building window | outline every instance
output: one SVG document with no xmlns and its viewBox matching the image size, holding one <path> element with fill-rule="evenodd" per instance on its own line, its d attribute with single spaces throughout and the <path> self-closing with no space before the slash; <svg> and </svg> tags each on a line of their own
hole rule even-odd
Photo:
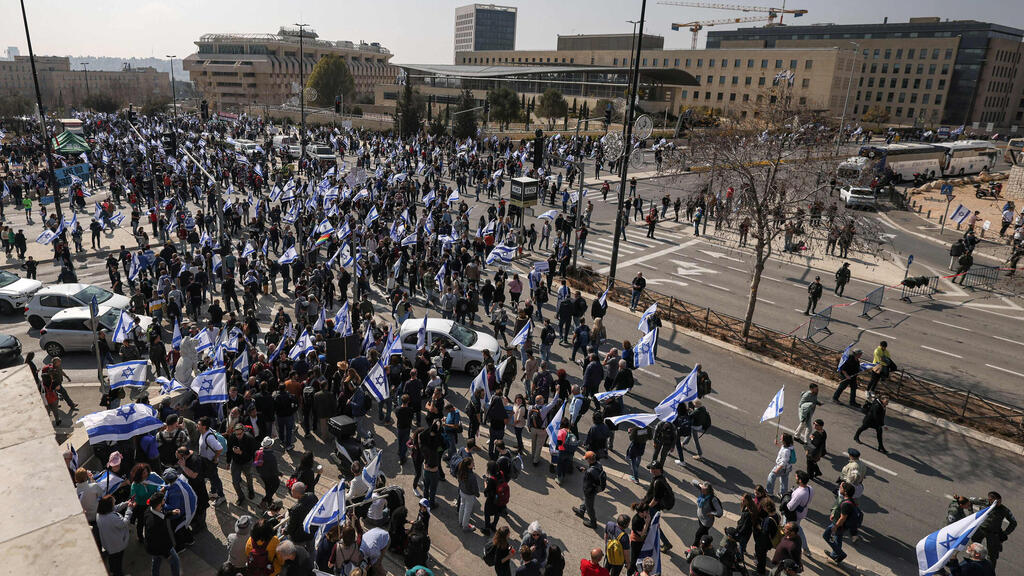
<svg viewBox="0 0 1024 576">
<path fill-rule="evenodd" d="M 813 60 L 806 60 L 805 63 L 805 70 L 809 70 L 813 68 Z"/>
<path fill-rule="evenodd" d="M 878 59 L 880 55 L 880 49 L 874 49 L 873 52 L 872 58 L 874 59 Z"/>
<path fill-rule="evenodd" d="M 761 62 L 761 68 L 764 69 L 768 68 L 768 60 L 766 59 L 762 59 Z"/>
<path fill-rule="evenodd" d="M 893 102 L 894 97 L 894 93 L 890 92 L 887 94 L 886 101 L 888 103 L 889 103 Z"/>
<path fill-rule="evenodd" d="M 894 74 L 898 74 L 900 71 L 900 64 L 893 64 L 893 66 L 892 70 Z"/>
<path fill-rule="evenodd" d="M 902 116 L 903 108 L 901 107 L 897 107 L 896 110 L 896 116 L 898 117 Z"/>
<path fill-rule="evenodd" d="M 688 90 L 682 90 L 681 93 L 681 99 L 686 99 L 688 94 Z"/>
<path fill-rule="evenodd" d="M 867 87 L 872 88 L 873 88 L 875 83 L 875 79 L 874 77 L 870 77 L 869 79 L 868 77 L 868 82 Z"/>
<path fill-rule="evenodd" d="M 742 97 L 742 101 L 745 102 L 749 102 L 749 94 L 743 94 Z"/>
<path fill-rule="evenodd" d="M 936 71 L 936 65 L 934 64 L 930 64 L 928 70 L 928 74 L 930 75 L 934 75 Z"/>
<path fill-rule="evenodd" d="M 909 80 L 908 78 L 903 78 L 901 82 L 901 87 L 902 89 L 906 89 L 908 88 Z"/>
<path fill-rule="evenodd" d="M 715 67 L 715 59 L 711 58 L 709 58 L 708 63 L 708 67 Z"/>
<path fill-rule="evenodd" d="M 938 48 L 934 48 L 932 51 L 932 58 L 930 59 L 936 60 L 940 59 L 939 58 L 940 51 Z"/>
<path fill-rule="evenodd" d="M 915 92 L 916 93 L 911 93 L 910 98 L 910 103 L 916 103 L 918 98 L 918 94 Z"/>
<path fill-rule="evenodd" d="M 723 68 L 727 68 L 728 66 L 728 60 L 724 58 L 722 60 L 721 58 L 720 66 Z"/>
<path fill-rule="evenodd" d="M 791 71 L 797 69 L 798 61 L 794 59 L 790 60 L 789 67 Z"/>
<path fill-rule="evenodd" d="M 892 78 L 890 78 L 889 84 L 889 88 L 895 88 L 897 79 L 894 77 Z"/>
<path fill-rule="evenodd" d="M 800 97 L 798 103 L 799 101 L 799 105 L 803 106 L 806 105 L 807 101 L 807 98 L 805 97 Z"/>
<path fill-rule="evenodd" d="M 675 58 L 674 61 L 674 65 L 675 67 L 679 67 L 680 65 L 680 60 L 679 58 Z"/>
<path fill-rule="evenodd" d="M 921 75 L 924 73 L 924 69 L 923 64 L 918 64 L 916 68 L 916 74 Z"/>
<path fill-rule="evenodd" d="M 766 82 L 764 77 L 763 76 L 758 79 L 758 86 L 765 86 Z"/>
<path fill-rule="evenodd" d="M 805 89 L 810 87 L 810 80 L 805 78 L 806 79 L 802 79 L 801 87 Z"/>
<path fill-rule="evenodd" d="M 714 77 L 711 75 L 707 75 L 706 77 L 706 81 L 705 83 L 709 85 L 713 84 Z"/>
<path fill-rule="evenodd" d="M 913 59 L 915 55 L 915 49 L 908 49 L 908 56 L 907 54 L 908 59 Z"/>
<path fill-rule="evenodd" d="M 750 86 L 752 82 L 752 78 L 748 76 L 744 78 L 744 86 Z"/>
<path fill-rule="evenodd" d="M 944 79 L 940 79 L 937 86 L 939 90 L 944 89 L 944 88 L 946 84 L 946 80 Z"/>
<path fill-rule="evenodd" d="M 944 60 L 948 60 L 952 59 L 953 51 L 950 47 L 945 50 Z"/>
<path fill-rule="evenodd" d="M 618 58 L 613 58 L 613 66 L 617 66 L 618 64 Z"/>
<path fill-rule="evenodd" d="M 926 104 L 925 105 L 929 104 L 930 100 L 930 94 L 927 94 L 927 93 L 922 95 L 922 104 Z"/>
<path fill-rule="evenodd" d="M 915 112 L 915 108 L 911 107 L 912 108 L 908 108 L 907 115 L 908 118 L 914 118 Z"/>
<path fill-rule="evenodd" d="M 739 59 L 735 59 L 733 63 L 733 67 L 736 68 L 742 67 L 741 66 L 741 60 Z"/>
<path fill-rule="evenodd" d="M 872 63 L 870 66 L 870 73 L 874 74 L 877 73 L 878 68 L 877 65 L 878 64 Z"/>
<path fill-rule="evenodd" d="M 941 73 L 946 76 L 949 72 L 949 65 L 947 64 L 943 64 L 941 68 Z"/>
<path fill-rule="evenodd" d="M 897 49 L 896 54 L 896 59 L 902 59 L 903 55 L 903 49 Z"/>
<path fill-rule="evenodd" d="M 892 50 L 888 48 L 887 48 L 884 53 L 884 57 L 885 61 L 890 59 L 892 54 Z"/>
<path fill-rule="evenodd" d="M 685 67 L 690 67 L 691 65 L 691 60 L 692 59 L 688 58 L 686 59 L 685 60 Z"/>
<path fill-rule="evenodd" d="M 665 58 L 663 60 L 663 67 L 668 67 L 668 60 L 669 59 Z"/>
<path fill-rule="evenodd" d="M 905 94 L 904 92 L 900 92 L 898 96 L 897 101 L 900 103 L 904 103 L 905 101 Z"/>
<path fill-rule="evenodd" d="M 919 52 L 919 60 L 923 60 L 927 58 L 927 49 L 921 49 Z"/>
<path fill-rule="evenodd" d="M 724 96 L 722 92 L 718 92 L 717 95 L 716 100 L 719 101 L 723 101 L 723 98 Z"/>
<path fill-rule="evenodd" d="M 726 82 L 726 76 L 722 75 L 724 76 L 719 76 L 719 83 L 720 85 L 724 85 Z"/>
<path fill-rule="evenodd" d="M 733 76 L 731 79 L 731 84 L 734 85 L 738 85 L 738 80 L 739 80 L 737 76 Z"/>
<path fill-rule="evenodd" d="M 712 94 L 711 92 L 705 92 L 705 100 L 711 100 Z"/>
<path fill-rule="evenodd" d="M 942 95 L 940 94 L 936 94 L 935 97 L 934 102 L 937 106 L 938 105 L 942 104 Z"/>
<path fill-rule="evenodd" d="M 754 60 L 752 59 L 748 59 L 747 62 L 747 68 L 753 68 L 754 66 Z"/>
<path fill-rule="evenodd" d="M 779 59 L 778 58 L 775 62 L 775 69 L 781 69 L 783 65 L 783 60 Z"/>
<path fill-rule="evenodd" d="M 729 101 L 733 103 L 736 99 L 736 94 L 734 93 L 730 93 Z"/>
<path fill-rule="evenodd" d="M 871 100 L 872 92 L 870 91 L 866 91 L 865 94 L 865 101 L 869 101 Z"/>
<path fill-rule="evenodd" d="M 883 63 L 881 69 L 881 73 L 883 74 L 887 74 L 888 72 L 888 63 Z"/>
<path fill-rule="evenodd" d="M 703 60 L 702 58 L 698 58 L 697 61 L 697 67 L 699 68 L 703 67 Z"/>
</svg>

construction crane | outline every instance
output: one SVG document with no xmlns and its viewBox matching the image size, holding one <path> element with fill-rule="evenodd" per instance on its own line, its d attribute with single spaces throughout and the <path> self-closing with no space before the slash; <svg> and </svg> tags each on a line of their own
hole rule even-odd
<svg viewBox="0 0 1024 576">
<path fill-rule="evenodd" d="M 677 31 L 683 28 L 689 29 L 692 33 L 692 40 L 691 49 L 696 50 L 697 46 L 698 34 L 703 28 L 717 25 L 728 24 L 756 22 L 771 21 L 767 16 L 754 16 L 750 17 L 743 17 L 701 21 L 685 23 L 675 23 L 671 24 L 671 30 Z"/>
<path fill-rule="evenodd" d="M 774 24 L 775 17 L 779 18 L 779 25 L 781 25 L 785 14 L 791 14 L 795 17 L 799 17 L 809 12 L 803 9 L 786 9 L 784 0 L 782 8 L 726 4 L 716 3 L 694 2 L 687 2 L 664 0 L 657 4 L 666 5 L 738 11 L 749 12 L 760 12 L 768 14 L 769 26 Z"/>
</svg>

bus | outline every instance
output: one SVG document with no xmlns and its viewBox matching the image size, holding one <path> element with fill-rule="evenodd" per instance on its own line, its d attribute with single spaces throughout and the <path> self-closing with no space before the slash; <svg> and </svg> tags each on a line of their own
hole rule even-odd
<svg viewBox="0 0 1024 576">
<path fill-rule="evenodd" d="M 1004 151 L 1004 160 L 1012 165 L 1024 165 L 1024 138 L 1011 138 L 1008 142 L 1005 150 Z"/>
<path fill-rule="evenodd" d="M 998 150 L 993 142 L 981 140 L 960 140 L 962 141 L 944 142 L 937 143 L 934 145 L 946 151 L 946 157 L 943 167 L 943 176 L 962 176 L 966 174 L 974 174 L 990 170 L 994 165 L 998 155 Z"/>
<path fill-rule="evenodd" d="M 899 181 L 912 180 L 916 174 L 920 174 L 929 179 L 941 176 L 946 157 L 946 149 L 929 144 L 895 143 L 891 144 L 867 145 L 860 148 L 859 157 L 868 158 L 873 171 L 891 170 Z M 876 164 L 884 161 L 884 169 L 880 169 Z"/>
</svg>

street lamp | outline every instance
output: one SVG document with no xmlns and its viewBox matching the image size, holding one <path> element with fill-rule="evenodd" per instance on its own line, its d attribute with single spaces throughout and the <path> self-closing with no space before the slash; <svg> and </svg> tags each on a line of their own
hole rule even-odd
<svg viewBox="0 0 1024 576">
<path fill-rule="evenodd" d="M 836 154 L 838 155 L 841 143 L 845 125 L 845 117 L 847 110 L 848 102 L 852 85 L 854 72 L 861 53 L 860 50 L 860 44 L 852 41 L 848 42 L 856 47 L 854 60 L 851 66 L 851 70 L 844 103 L 839 130 L 836 139 Z"/>
<path fill-rule="evenodd" d="M 173 65 L 173 61 L 176 55 L 166 55 L 164 56 L 170 60 L 172 99 L 172 115 L 176 124 L 177 119 L 176 110 L 176 94 Z"/>
<path fill-rule="evenodd" d="M 300 141 L 300 147 L 299 170 L 301 171 L 305 153 L 305 146 L 306 132 L 305 123 L 304 100 L 305 87 L 304 84 L 304 46 L 303 42 L 304 36 L 304 28 L 310 26 L 307 24 L 301 24 L 298 23 L 294 24 L 299 30 L 299 75 L 300 79 L 299 86 L 300 108 L 300 124 L 301 128 Z"/>
<path fill-rule="evenodd" d="M 82 62 L 81 65 L 85 73 L 84 78 L 85 76 L 85 82 L 87 94 L 87 100 L 91 95 L 89 86 L 88 75 L 88 62 Z"/>
</svg>

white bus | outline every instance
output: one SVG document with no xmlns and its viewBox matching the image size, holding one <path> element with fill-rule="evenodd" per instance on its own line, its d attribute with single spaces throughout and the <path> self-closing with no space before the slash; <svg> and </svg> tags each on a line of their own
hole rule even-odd
<svg viewBox="0 0 1024 576">
<path fill-rule="evenodd" d="M 946 157 L 946 149 L 928 144 L 901 143 L 892 144 L 866 145 L 860 149 L 859 156 L 867 158 L 875 165 L 871 168 L 881 173 L 885 170 L 891 170 L 900 181 L 913 179 L 916 173 L 930 179 L 941 176 Z M 884 162 L 884 168 L 879 168 L 878 163 Z"/>
<path fill-rule="evenodd" d="M 994 165 L 999 152 L 993 142 L 980 140 L 965 140 L 961 141 L 935 143 L 935 146 L 942 148 L 946 151 L 946 157 L 943 169 L 943 176 L 961 176 L 967 174 L 974 174 L 991 169 Z"/>
<path fill-rule="evenodd" d="M 1007 142 L 1007 146 L 1003 153 L 1004 160 L 1012 165 L 1024 164 L 1024 138 L 1012 138 Z"/>
</svg>

